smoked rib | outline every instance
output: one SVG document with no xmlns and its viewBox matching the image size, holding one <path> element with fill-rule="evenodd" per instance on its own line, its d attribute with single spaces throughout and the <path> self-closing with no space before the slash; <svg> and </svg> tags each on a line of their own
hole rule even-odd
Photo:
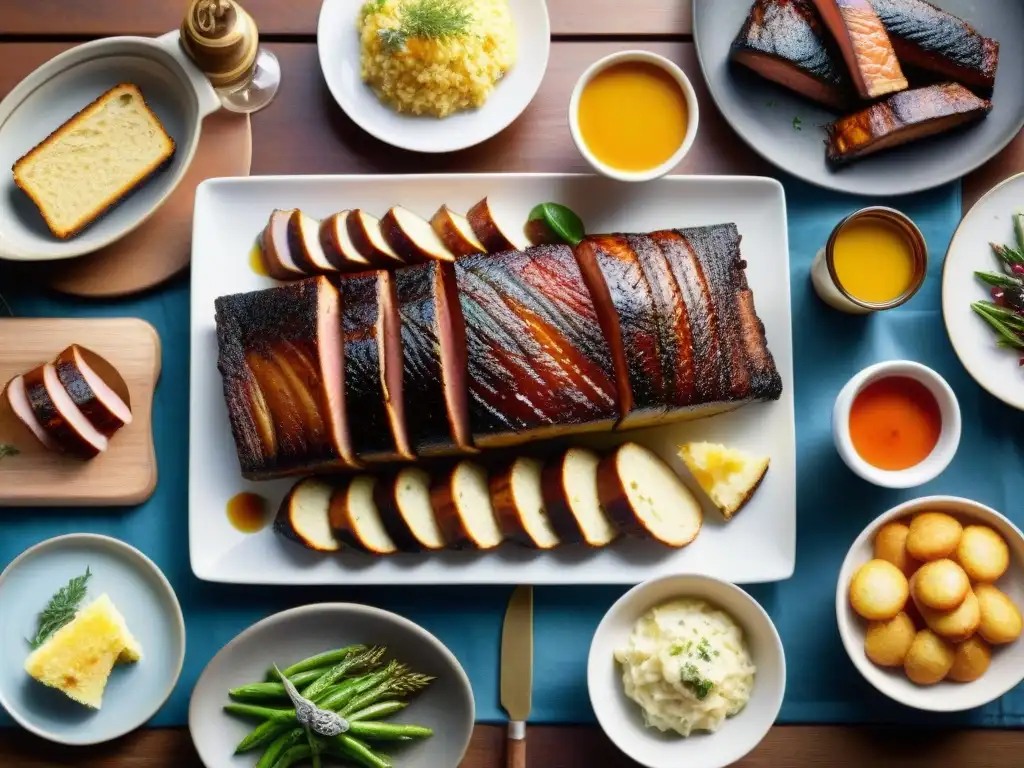
<svg viewBox="0 0 1024 768">
<path fill-rule="evenodd" d="M 225 397 L 243 476 L 253 479 L 268 479 L 312 472 L 343 469 L 356 465 L 345 416 L 343 356 L 339 292 L 324 276 L 256 292 L 219 297 L 215 303 L 219 351 L 218 366 L 223 379 Z"/>
<path fill-rule="evenodd" d="M 406 425 L 412 451 L 418 456 L 451 455 L 472 452 L 466 400 L 466 382 L 465 345 L 457 339 L 452 316 L 452 304 L 456 304 L 451 263 L 427 262 L 399 269 L 394 273 L 403 357 L 402 385 Z"/>
<path fill-rule="evenodd" d="M 391 274 L 383 269 L 345 276 L 338 282 L 342 298 L 346 408 L 353 450 L 360 461 L 385 461 L 413 458 L 406 430 L 402 383 L 402 350 L 395 291 Z"/>
<path fill-rule="evenodd" d="M 811 0 L 757 0 L 753 5 L 743 26 L 731 46 L 730 58 L 766 78 L 815 101 L 837 110 L 845 109 L 856 100 L 855 88 L 834 41 L 824 28 Z"/>
<path fill-rule="evenodd" d="M 467 353 L 470 425 L 475 443 L 481 447 L 511 445 L 565 433 L 610 428 L 620 417 L 611 350 L 601 331 L 594 303 L 570 247 L 561 245 L 461 258 L 454 266 Z"/>
</svg>

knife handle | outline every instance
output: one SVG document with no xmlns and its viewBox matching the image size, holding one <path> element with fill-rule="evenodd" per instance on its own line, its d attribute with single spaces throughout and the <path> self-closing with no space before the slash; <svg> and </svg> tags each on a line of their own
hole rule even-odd
<svg viewBox="0 0 1024 768">
<path fill-rule="evenodd" d="M 526 768 L 526 723 L 522 721 L 510 721 L 508 729 L 507 749 L 506 758 L 506 768 Z"/>
</svg>

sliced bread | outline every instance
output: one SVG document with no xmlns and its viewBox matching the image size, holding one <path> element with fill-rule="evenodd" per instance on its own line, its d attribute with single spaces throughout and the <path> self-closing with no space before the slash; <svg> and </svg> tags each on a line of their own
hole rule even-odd
<svg viewBox="0 0 1024 768">
<path fill-rule="evenodd" d="M 139 89 L 133 84 L 121 84 L 112 88 L 71 118 L 13 165 L 14 181 L 34 202 L 54 235 L 63 239 L 74 236 L 131 192 L 173 156 L 176 145 L 146 103 Z"/>
</svg>

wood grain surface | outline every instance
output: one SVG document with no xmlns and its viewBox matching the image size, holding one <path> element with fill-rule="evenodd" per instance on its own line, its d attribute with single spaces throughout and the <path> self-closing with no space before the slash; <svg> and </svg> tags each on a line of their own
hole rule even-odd
<svg viewBox="0 0 1024 768">
<path fill-rule="evenodd" d="M 121 34 L 157 35 L 179 26 L 188 0 L 0 0 L 0 34 L 8 36 L 27 35 L 50 36 L 64 32 L 81 38 Z M 553 35 L 682 36 L 691 32 L 691 0 L 547 0 Z M 253 17 L 263 37 L 315 36 L 321 0 L 240 0 L 241 4 Z M 356 10 L 362 0 L 348 0 Z"/>
<path fill-rule="evenodd" d="M 138 504 L 152 496 L 158 478 L 151 424 L 151 414 L 154 392 L 161 368 L 161 349 L 158 334 L 150 324 L 136 318 L 111 318 L 15 319 L 0 319 L 0 385 L 42 364 L 51 362 L 68 346 L 76 343 L 102 356 L 116 369 L 128 387 L 133 420 L 112 437 L 108 450 L 87 462 L 47 450 L 12 413 L 6 397 L 0 399 L 0 443 L 14 444 L 21 453 L 0 462 L 0 506 L 56 505 L 67 506 L 121 506 Z M 107 380 L 116 391 L 122 388 Z"/>
<path fill-rule="evenodd" d="M 777 726 L 752 753 L 731 768 L 1020 768 L 1024 753 L 1024 732 L 977 730 L 968 731 L 852 728 L 824 726 Z M 0 765 L 16 768 L 202 768 L 186 729 L 140 730 L 117 741 L 97 747 L 71 748 L 50 744 L 20 731 L 0 731 Z M 638 768 L 639 764 L 624 757 L 598 729 L 587 727 L 529 726 L 529 768 Z M 504 727 L 477 725 L 469 751 L 459 768 L 505 768 L 505 731 Z"/>
</svg>

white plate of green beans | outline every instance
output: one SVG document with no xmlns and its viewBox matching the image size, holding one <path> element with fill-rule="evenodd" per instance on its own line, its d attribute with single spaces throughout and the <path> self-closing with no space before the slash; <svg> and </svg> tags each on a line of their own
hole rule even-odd
<svg viewBox="0 0 1024 768">
<path fill-rule="evenodd" d="M 268 617 L 239 634 L 214 657 L 202 673 L 192 694 L 188 722 L 196 749 L 207 768 L 294 768 L 300 766 L 356 765 L 377 768 L 456 768 L 466 752 L 474 725 L 475 707 L 470 682 L 458 661 L 437 638 L 409 620 L 386 611 L 358 604 L 326 603 L 295 608 Z M 336 713 L 344 723 L 344 732 L 326 737 L 300 724 L 282 676 L 288 680 L 293 691 L 322 711 Z"/>
</svg>

